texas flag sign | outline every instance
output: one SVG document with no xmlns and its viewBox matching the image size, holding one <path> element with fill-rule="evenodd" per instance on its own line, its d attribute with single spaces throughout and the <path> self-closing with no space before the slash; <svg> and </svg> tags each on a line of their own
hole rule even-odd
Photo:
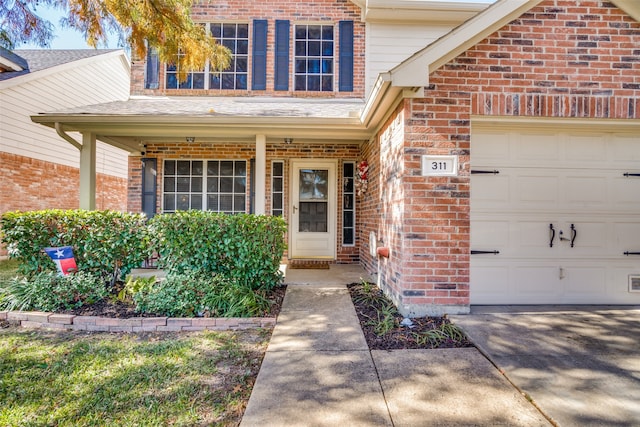
<svg viewBox="0 0 640 427">
<path fill-rule="evenodd" d="M 66 246 L 62 247 L 54 247 L 44 248 L 44 250 L 47 254 L 53 261 L 56 265 L 60 275 L 67 275 L 73 272 L 77 271 L 77 267 L 72 248 L 71 246 Z"/>
</svg>

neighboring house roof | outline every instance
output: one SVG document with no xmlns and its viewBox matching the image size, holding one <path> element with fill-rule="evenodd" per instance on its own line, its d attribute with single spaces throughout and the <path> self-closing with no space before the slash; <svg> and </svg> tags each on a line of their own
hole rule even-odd
<svg viewBox="0 0 640 427">
<path fill-rule="evenodd" d="M 19 72 L 28 69 L 28 64 L 26 60 L 12 52 L 0 47 L 0 73 L 11 72 Z"/>
<path fill-rule="evenodd" d="M 86 49 L 64 50 L 49 50 L 45 49 L 33 50 L 15 50 L 11 52 L 3 49 L 0 52 L 0 70 L 5 62 L 10 61 L 20 65 L 20 67 L 12 67 L 5 71 L 0 72 L 0 82 L 50 68 L 88 58 L 119 50 L 105 49 Z"/>
</svg>

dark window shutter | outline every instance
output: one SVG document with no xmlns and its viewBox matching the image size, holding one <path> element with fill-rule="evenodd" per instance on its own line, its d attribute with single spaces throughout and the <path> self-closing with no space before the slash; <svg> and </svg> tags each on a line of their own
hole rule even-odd
<svg viewBox="0 0 640 427">
<path fill-rule="evenodd" d="M 157 49 L 150 47 L 147 50 L 146 66 L 145 77 L 145 89 L 159 89 L 159 59 Z"/>
<path fill-rule="evenodd" d="M 267 40 L 268 20 L 255 20 L 253 24 L 253 49 L 252 82 L 252 90 L 266 90 L 266 71 L 267 49 Z"/>
<path fill-rule="evenodd" d="M 354 25 L 353 21 L 339 21 L 339 91 L 353 91 L 354 48 L 354 42 L 353 38 L 354 34 Z"/>
<path fill-rule="evenodd" d="M 285 91 L 289 89 L 289 66 L 290 36 L 289 32 L 290 24 L 288 20 L 276 20 L 275 27 L 275 75 L 274 90 Z"/>
<path fill-rule="evenodd" d="M 156 182 L 157 170 L 157 159 L 153 158 L 141 158 L 142 168 L 141 174 L 142 178 L 142 212 L 146 214 L 147 218 L 152 218 L 156 213 L 156 192 L 157 186 Z"/>
</svg>

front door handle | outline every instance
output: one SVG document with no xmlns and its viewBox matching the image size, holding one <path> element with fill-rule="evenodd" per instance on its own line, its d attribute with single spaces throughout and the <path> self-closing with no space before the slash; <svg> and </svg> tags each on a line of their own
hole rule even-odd
<svg viewBox="0 0 640 427">
<path fill-rule="evenodd" d="M 294 204 L 293 208 L 293 212 L 295 215 L 297 208 Z"/>
</svg>

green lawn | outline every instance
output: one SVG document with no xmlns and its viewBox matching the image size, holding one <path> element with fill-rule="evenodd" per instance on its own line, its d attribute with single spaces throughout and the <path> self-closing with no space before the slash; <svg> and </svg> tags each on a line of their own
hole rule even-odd
<svg viewBox="0 0 640 427">
<path fill-rule="evenodd" d="M 249 396 L 269 339 L 270 330 L 255 330 L 231 332 L 208 332 L 173 334 L 116 334 L 42 331 L 8 327 L 0 331 L 0 426 L 179 426 L 210 425 L 229 426 L 238 424 Z"/>
<path fill-rule="evenodd" d="M 18 263 L 16 260 L 0 260 L 0 284 L 9 279 L 17 275 Z"/>
</svg>

